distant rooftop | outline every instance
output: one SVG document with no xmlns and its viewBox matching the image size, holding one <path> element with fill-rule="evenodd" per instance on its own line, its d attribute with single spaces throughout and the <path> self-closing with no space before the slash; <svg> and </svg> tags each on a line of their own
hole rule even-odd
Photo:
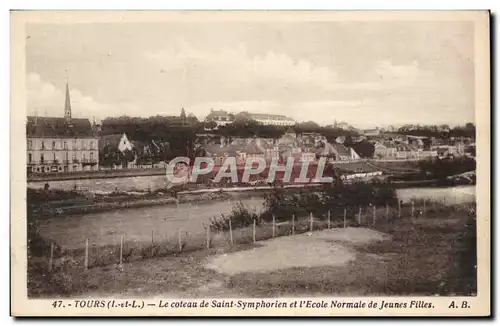
<svg viewBox="0 0 500 326">
<path fill-rule="evenodd" d="M 82 138 L 95 137 L 94 131 L 90 122 L 89 119 L 81 118 L 71 118 L 68 123 L 65 118 L 59 117 L 45 117 L 27 116 L 26 133 L 27 137 L 48 137 L 63 138 L 61 137 L 75 138 L 79 137 Z"/>
</svg>

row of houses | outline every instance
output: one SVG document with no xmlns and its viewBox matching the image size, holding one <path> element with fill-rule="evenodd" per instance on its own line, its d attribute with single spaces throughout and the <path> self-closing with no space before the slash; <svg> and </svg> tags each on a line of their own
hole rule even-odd
<svg viewBox="0 0 500 326">
<path fill-rule="evenodd" d="M 219 142 L 208 142 L 198 145 L 203 151 L 205 155 L 212 158 L 216 165 L 223 165 L 228 158 L 235 159 L 238 164 L 244 164 L 246 160 L 250 158 L 257 159 L 263 159 L 267 161 L 276 160 L 280 162 L 285 162 L 289 157 L 293 157 L 295 162 L 311 162 L 315 161 L 320 157 L 327 157 L 329 161 L 350 161 L 360 159 L 359 155 L 351 148 L 349 148 L 339 143 L 329 143 L 322 135 L 316 134 L 305 134 L 298 136 L 292 133 L 287 133 L 280 138 L 276 139 L 268 139 L 255 137 L 251 138 L 237 138 L 229 140 L 222 137 Z"/>
<path fill-rule="evenodd" d="M 374 142 L 374 159 L 417 159 L 453 157 L 462 156 L 475 156 L 475 143 L 464 144 L 463 142 L 456 142 L 450 145 L 446 144 L 434 145 L 431 143 L 424 145 L 420 139 L 417 141 L 381 141 Z"/>
</svg>

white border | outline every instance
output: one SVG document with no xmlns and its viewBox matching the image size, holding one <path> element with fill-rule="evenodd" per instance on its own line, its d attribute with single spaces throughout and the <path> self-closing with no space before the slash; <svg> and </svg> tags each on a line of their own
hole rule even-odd
<svg viewBox="0 0 500 326">
<path fill-rule="evenodd" d="M 38 1 L 5 1 L 0 4 L 3 14 L 0 18 L 2 22 L 0 36 L 4 50 L 1 54 L 4 69 L 2 71 L 6 72 L 10 70 L 9 51 L 10 24 L 7 10 L 11 8 L 34 9 L 153 9 L 265 9 L 386 9 L 400 9 L 404 10 L 417 9 L 493 9 L 493 12 L 498 12 L 499 2 L 491 0 L 490 1 L 478 0 L 472 2 L 458 1 L 451 1 L 423 0 L 411 3 L 407 1 L 384 1 L 382 5 L 381 2 L 352 0 L 343 2 L 333 1 L 285 1 L 239 1 L 237 6 L 231 1 L 212 1 L 208 3 L 201 1 L 180 1 L 176 4 L 170 3 L 168 7 L 157 7 L 160 2 L 143 0 L 139 2 L 125 1 L 90 1 L 84 3 L 69 5 L 67 1 L 46 1 L 42 3 Z M 2 197 L 5 211 L 4 218 L 5 224 L 3 230 L 8 230 L 9 203 L 9 152 L 6 159 L 1 160 L 3 184 Z M 2 79 L 1 98 L 5 107 L 9 108 L 9 86 L 10 82 L 9 75 L 4 73 Z M 0 121 L 5 137 L 3 144 L 8 144 L 9 134 L 9 109 L 1 111 L 5 114 Z M 10 296 L 8 283 L 4 281 L 2 307 L 9 307 Z M 7 280 L 10 273 L 9 268 L 4 264 L 3 279 Z M 8 231 L 4 231 L 4 240 L 8 249 Z M 9 258 L 6 249 L 2 252 L 5 263 Z M 492 46 L 496 45 L 498 34 L 495 34 L 495 40 Z M 432 324 L 439 321 L 425 321 Z M 494 90 L 496 94 L 498 85 Z M 453 322 L 462 322 L 457 320 Z"/>
</svg>

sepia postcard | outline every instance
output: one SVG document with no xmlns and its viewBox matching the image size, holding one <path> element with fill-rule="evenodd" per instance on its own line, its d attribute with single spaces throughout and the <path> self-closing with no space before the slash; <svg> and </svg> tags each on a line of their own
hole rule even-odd
<svg viewBox="0 0 500 326">
<path fill-rule="evenodd" d="M 481 11 L 11 11 L 11 315 L 22 316 L 490 316 L 490 12 Z"/>
</svg>

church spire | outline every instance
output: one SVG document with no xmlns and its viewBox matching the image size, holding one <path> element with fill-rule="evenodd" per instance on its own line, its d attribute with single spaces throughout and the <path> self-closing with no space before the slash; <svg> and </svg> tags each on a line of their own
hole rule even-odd
<svg viewBox="0 0 500 326">
<path fill-rule="evenodd" d="M 69 122 L 70 122 L 71 118 L 71 105 L 69 87 L 68 82 L 66 82 L 66 94 L 65 99 L 64 116 L 66 121 Z"/>
</svg>

